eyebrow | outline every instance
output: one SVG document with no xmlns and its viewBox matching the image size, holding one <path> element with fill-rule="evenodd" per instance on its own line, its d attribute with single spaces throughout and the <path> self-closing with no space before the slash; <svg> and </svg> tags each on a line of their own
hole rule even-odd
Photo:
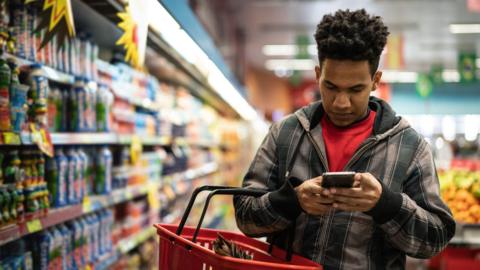
<svg viewBox="0 0 480 270">
<path fill-rule="evenodd" d="M 367 84 L 357 84 L 355 85 L 354 85 L 350 87 L 347 88 L 350 89 L 361 87 L 363 87 Z M 329 84 L 335 87 L 339 87 L 337 85 L 328 80 L 325 80 L 325 83 Z"/>
</svg>

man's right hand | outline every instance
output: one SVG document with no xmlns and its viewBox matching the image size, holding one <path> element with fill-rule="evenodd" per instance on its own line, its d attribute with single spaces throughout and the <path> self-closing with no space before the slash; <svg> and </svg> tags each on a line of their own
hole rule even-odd
<svg viewBox="0 0 480 270">
<path fill-rule="evenodd" d="M 322 180 L 322 176 L 320 176 L 315 178 L 304 181 L 303 183 L 295 188 L 295 191 L 301 207 L 307 213 L 311 215 L 323 215 L 329 212 L 332 207 L 333 199 L 327 197 L 322 194 L 326 191 L 321 186 Z"/>
</svg>

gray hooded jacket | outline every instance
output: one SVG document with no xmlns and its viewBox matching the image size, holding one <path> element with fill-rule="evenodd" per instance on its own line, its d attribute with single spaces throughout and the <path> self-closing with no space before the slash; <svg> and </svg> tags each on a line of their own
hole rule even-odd
<svg viewBox="0 0 480 270">
<path fill-rule="evenodd" d="M 324 112 L 320 101 L 299 110 L 282 121 L 272 125 L 269 132 L 259 149 L 244 179 L 243 187 L 270 191 L 260 198 L 240 196 L 234 197 L 236 220 L 241 231 L 252 237 L 267 236 L 279 235 L 274 243 L 286 249 L 284 229 L 295 223 L 294 252 L 318 262 L 326 269 L 404 269 L 407 255 L 418 258 L 428 258 L 441 251 L 453 236 L 455 229 L 455 224 L 450 211 L 439 196 L 439 184 L 430 147 L 423 137 L 410 127 L 407 121 L 397 116 L 387 103 L 379 99 L 370 97 L 369 108 L 377 112 L 372 135 L 362 143 L 346 166 L 344 171 L 368 172 L 381 182 L 383 190 L 382 194 L 376 206 L 368 212 L 348 212 L 332 209 L 328 214 L 320 216 L 310 215 L 302 211 L 293 188 L 305 180 L 316 177 L 329 170 L 328 166 L 320 121 Z M 280 176 L 278 150 L 279 145 L 287 145 L 286 167 L 292 167 L 285 182 Z M 290 128 L 287 142 L 276 141 L 282 128 Z M 297 119 L 295 128 L 284 124 L 292 117 Z M 305 136 L 301 133 L 308 133 L 312 136 Z"/>
</svg>

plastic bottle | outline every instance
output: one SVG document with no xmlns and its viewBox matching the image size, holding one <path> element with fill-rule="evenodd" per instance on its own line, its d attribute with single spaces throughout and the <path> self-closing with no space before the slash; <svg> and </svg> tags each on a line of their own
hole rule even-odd
<svg viewBox="0 0 480 270">
<path fill-rule="evenodd" d="M 112 166 L 112 155 L 110 149 L 104 145 L 101 149 L 97 157 L 97 161 L 95 185 L 95 189 L 97 194 L 107 194 L 111 192 L 111 188 Z"/>
<path fill-rule="evenodd" d="M 30 97 L 33 101 L 33 105 L 31 109 L 31 115 L 37 123 L 47 125 L 47 120 L 46 116 L 47 110 L 47 100 L 49 89 L 48 82 L 47 78 L 43 74 L 42 66 L 39 64 L 32 64 L 31 67 L 31 72 L 29 78 L 31 88 L 30 91 Z"/>
<path fill-rule="evenodd" d="M 20 1 L 16 1 L 12 7 L 13 31 L 13 35 L 16 40 L 16 55 L 22 58 L 26 58 L 26 47 L 25 49 L 27 34 L 27 12 L 25 6 Z"/>
<path fill-rule="evenodd" d="M 11 78 L 11 72 L 10 68 L 4 58 L 0 58 L 0 131 L 11 131 L 10 108 L 10 89 L 9 89 Z"/>
<path fill-rule="evenodd" d="M 59 224 L 58 227 L 62 235 L 63 241 L 63 245 L 62 252 L 64 269 L 73 269 L 73 257 L 72 255 L 73 245 L 72 241 L 73 237 L 72 233 L 65 224 Z"/>
<path fill-rule="evenodd" d="M 64 154 L 63 150 L 59 147 L 56 151 L 54 160 L 50 160 L 47 166 L 47 170 L 49 187 L 50 194 L 52 194 L 53 204 L 57 207 L 63 206 L 67 204 L 67 193 L 68 195 L 67 186 L 68 160 Z"/>
<path fill-rule="evenodd" d="M 107 132 L 111 131 L 111 112 L 114 98 L 112 94 L 106 85 L 100 83 L 97 93 L 97 110 L 96 108 L 97 131 L 103 132 Z"/>
<path fill-rule="evenodd" d="M 71 120 L 76 122 L 72 131 L 85 131 L 87 126 L 87 121 L 85 116 L 86 114 L 86 109 L 87 105 L 88 95 L 84 81 L 82 78 L 76 78 L 75 83 L 73 89 L 70 93 L 70 100 L 72 100 L 70 110 L 72 110 L 73 115 Z"/>
<path fill-rule="evenodd" d="M 68 171 L 67 176 L 67 194 L 68 192 L 67 198 L 68 204 L 74 204 L 78 202 L 78 173 L 77 169 L 78 157 L 74 149 L 70 148 L 67 152 L 68 165 L 67 170 Z"/>
<path fill-rule="evenodd" d="M 84 161 L 83 157 L 80 153 L 80 149 L 76 149 L 75 151 L 77 159 L 76 169 L 77 181 L 76 185 L 78 186 L 77 201 L 77 202 L 82 203 L 85 191 L 84 189 L 85 187 Z"/>
<path fill-rule="evenodd" d="M 58 132 L 62 130 L 62 94 L 59 88 L 57 87 L 53 87 L 49 93 L 48 98 L 48 127 L 51 132 Z"/>
<path fill-rule="evenodd" d="M 88 156 L 85 152 L 83 148 L 79 148 L 77 152 L 82 165 L 81 172 L 81 177 L 82 181 L 81 182 L 82 198 L 89 195 L 89 182 L 88 184 L 89 173 L 88 168 L 89 170 L 89 165 L 90 161 Z"/>
</svg>

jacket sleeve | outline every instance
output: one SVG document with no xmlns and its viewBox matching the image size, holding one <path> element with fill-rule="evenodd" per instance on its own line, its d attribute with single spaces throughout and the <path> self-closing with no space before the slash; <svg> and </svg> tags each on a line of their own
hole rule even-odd
<svg viewBox="0 0 480 270">
<path fill-rule="evenodd" d="M 374 208 L 370 212 L 373 218 L 385 233 L 386 240 L 393 246 L 403 251 L 408 255 L 417 258 L 428 258 L 433 256 L 442 250 L 448 243 L 453 236 L 455 231 L 455 222 L 449 209 L 440 198 L 439 191 L 439 183 L 431 151 L 426 141 L 422 139 L 417 149 L 417 152 L 412 162 L 407 169 L 407 179 L 403 186 L 403 193 L 393 192 L 382 184 L 383 190 L 380 200 Z M 392 210 L 386 212 L 380 208 Z"/>
<path fill-rule="evenodd" d="M 277 123 L 272 125 L 269 132 L 259 148 L 253 161 L 243 181 L 243 188 L 257 189 L 268 191 L 266 194 L 258 198 L 243 196 L 234 196 L 234 200 L 235 214 L 237 225 L 242 232 L 251 237 L 258 237 L 265 236 L 271 233 L 283 230 L 288 227 L 291 223 L 301 212 L 301 208 L 290 180 L 282 184 L 280 183 L 276 141 L 281 123 Z"/>
</svg>

